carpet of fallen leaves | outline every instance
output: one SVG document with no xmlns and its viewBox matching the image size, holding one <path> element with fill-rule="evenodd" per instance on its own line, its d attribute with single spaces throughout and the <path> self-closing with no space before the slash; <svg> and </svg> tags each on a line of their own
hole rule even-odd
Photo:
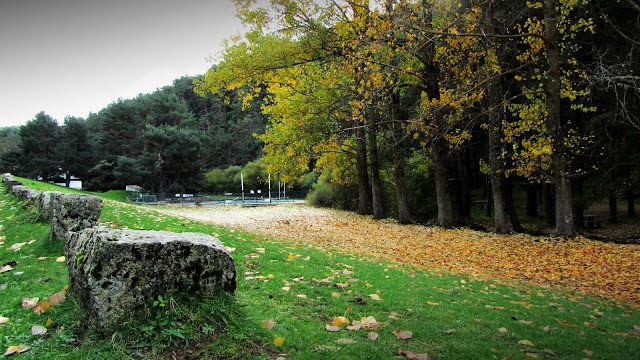
<svg viewBox="0 0 640 360">
<path fill-rule="evenodd" d="M 427 268 L 470 274 L 475 276 L 511 280 L 584 293 L 599 297 L 640 306 L 640 245 L 604 243 L 583 238 L 568 240 L 519 234 L 515 235 L 501 235 L 464 229 L 447 229 L 414 225 L 400 225 L 391 220 L 378 220 L 348 212 L 297 205 L 252 208 L 230 207 L 179 207 L 164 209 L 161 212 L 226 226 L 244 231 L 313 244 L 348 252 L 378 257 Z"/>
</svg>

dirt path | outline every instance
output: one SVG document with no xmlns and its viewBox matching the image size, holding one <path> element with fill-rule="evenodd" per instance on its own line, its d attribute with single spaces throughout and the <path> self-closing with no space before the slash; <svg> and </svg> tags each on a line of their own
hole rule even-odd
<svg viewBox="0 0 640 360">
<path fill-rule="evenodd" d="M 463 229 L 445 229 L 415 225 L 400 225 L 391 220 L 375 221 L 369 217 L 342 211 L 314 208 L 303 205 L 280 205 L 269 207 L 248 208 L 215 206 L 162 208 L 160 212 L 225 226 L 258 234 L 319 245 L 339 250 L 380 257 L 419 266 L 469 274 L 477 276 L 514 280 L 548 286 L 557 286 L 602 297 L 640 305 L 640 245 L 623 245 L 603 243 L 580 238 L 568 241 L 524 235 L 499 235 Z"/>
</svg>

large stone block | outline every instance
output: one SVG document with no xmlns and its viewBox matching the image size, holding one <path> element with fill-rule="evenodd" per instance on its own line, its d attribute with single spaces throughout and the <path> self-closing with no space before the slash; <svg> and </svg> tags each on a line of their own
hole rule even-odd
<svg viewBox="0 0 640 360">
<path fill-rule="evenodd" d="M 52 217 L 52 200 L 54 196 L 58 194 L 63 194 L 61 192 L 51 191 L 43 191 L 40 195 L 35 204 L 35 206 L 39 209 L 41 214 L 43 218 L 50 222 Z"/>
<path fill-rule="evenodd" d="M 219 240 L 208 235 L 195 233 L 174 233 L 158 231 L 118 230 L 96 227 L 72 234 L 67 244 L 66 263 L 69 271 L 71 291 L 81 300 L 89 315 L 89 322 L 102 327 L 108 332 L 130 316 L 146 307 L 151 307 L 153 302 L 160 295 L 167 295 L 175 293 L 199 296 L 214 294 L 219 291 L 235 292 L 236 278 L 234 261 Z"/>
<path fill-rule="evenodd" d="M 28 193 L 31 190 L 27 187 L 22 185 L 17 185 L 12 187 L 11 191 L 18 199 L 22 201 L 27 199 Z"/>
<path fill-rule="evenodd" d="M 58 193 L 50 193 L 51 218 L 50 222 L 51 234 L 54 238 L 67 240 L 71 233 L 80 231 L 97 225 L 100 217 L 102 200 L 100 197 L 89 195 Z"/>
</svg>

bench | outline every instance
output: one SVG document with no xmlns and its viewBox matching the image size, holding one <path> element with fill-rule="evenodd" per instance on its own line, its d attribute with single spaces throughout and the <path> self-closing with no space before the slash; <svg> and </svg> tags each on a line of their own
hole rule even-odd
<svg viewBox="0 0 640 360">
<path fill-rule="evenodd" d="M 583 215 L 583 222 L 585 227 L 590 228 L 601 228 L 602 221 L 601 220 L 599 215 Z"/>
</svg>

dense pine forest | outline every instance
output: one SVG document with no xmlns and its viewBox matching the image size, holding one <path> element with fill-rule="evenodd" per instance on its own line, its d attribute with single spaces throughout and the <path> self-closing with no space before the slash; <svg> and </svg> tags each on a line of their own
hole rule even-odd
<svg viewBox="0 0 640 360">
<path fill-rule="evenodd" d="M 335 1 L 273 0 L 263 9 L 248 1 L 237 1 L 238 15 L 250 29 L 243 40 L 228 45 L 221 61 L 201 77 L 184 77 L 157 92 L 115 102 L 85 119 L 68 117 L 60 124 L 42 111 L 22 127 L 0 129 L 0 171 L 47 180 L 80 177 L 88 190 L 123 189 L 126 184 L 138 184 L 153 192 L 238 191 L 237 174 L 242 170 L 253 173 L 246 178 L 264 182 L 266 173 L 295 187 L 314 187 L 309 199 L 315 204 L 353 210 L 376 218 L 395 217 L 402 223 L 428 222 L 451 227 L 469 218 L 477 200 L 486 200 L 495 232 L 523 231 L 520 218 L 544 216 L 558 236 L 575 236 L 586 207 L 599 201 L 610 204 L 610 220 L 615 221 L 618 201 L 626 201 L 629 216 L 635 216 L 635 198 L 640 190 L 640 8 L 639 0 L 445 1 Z"/>
</svg>

